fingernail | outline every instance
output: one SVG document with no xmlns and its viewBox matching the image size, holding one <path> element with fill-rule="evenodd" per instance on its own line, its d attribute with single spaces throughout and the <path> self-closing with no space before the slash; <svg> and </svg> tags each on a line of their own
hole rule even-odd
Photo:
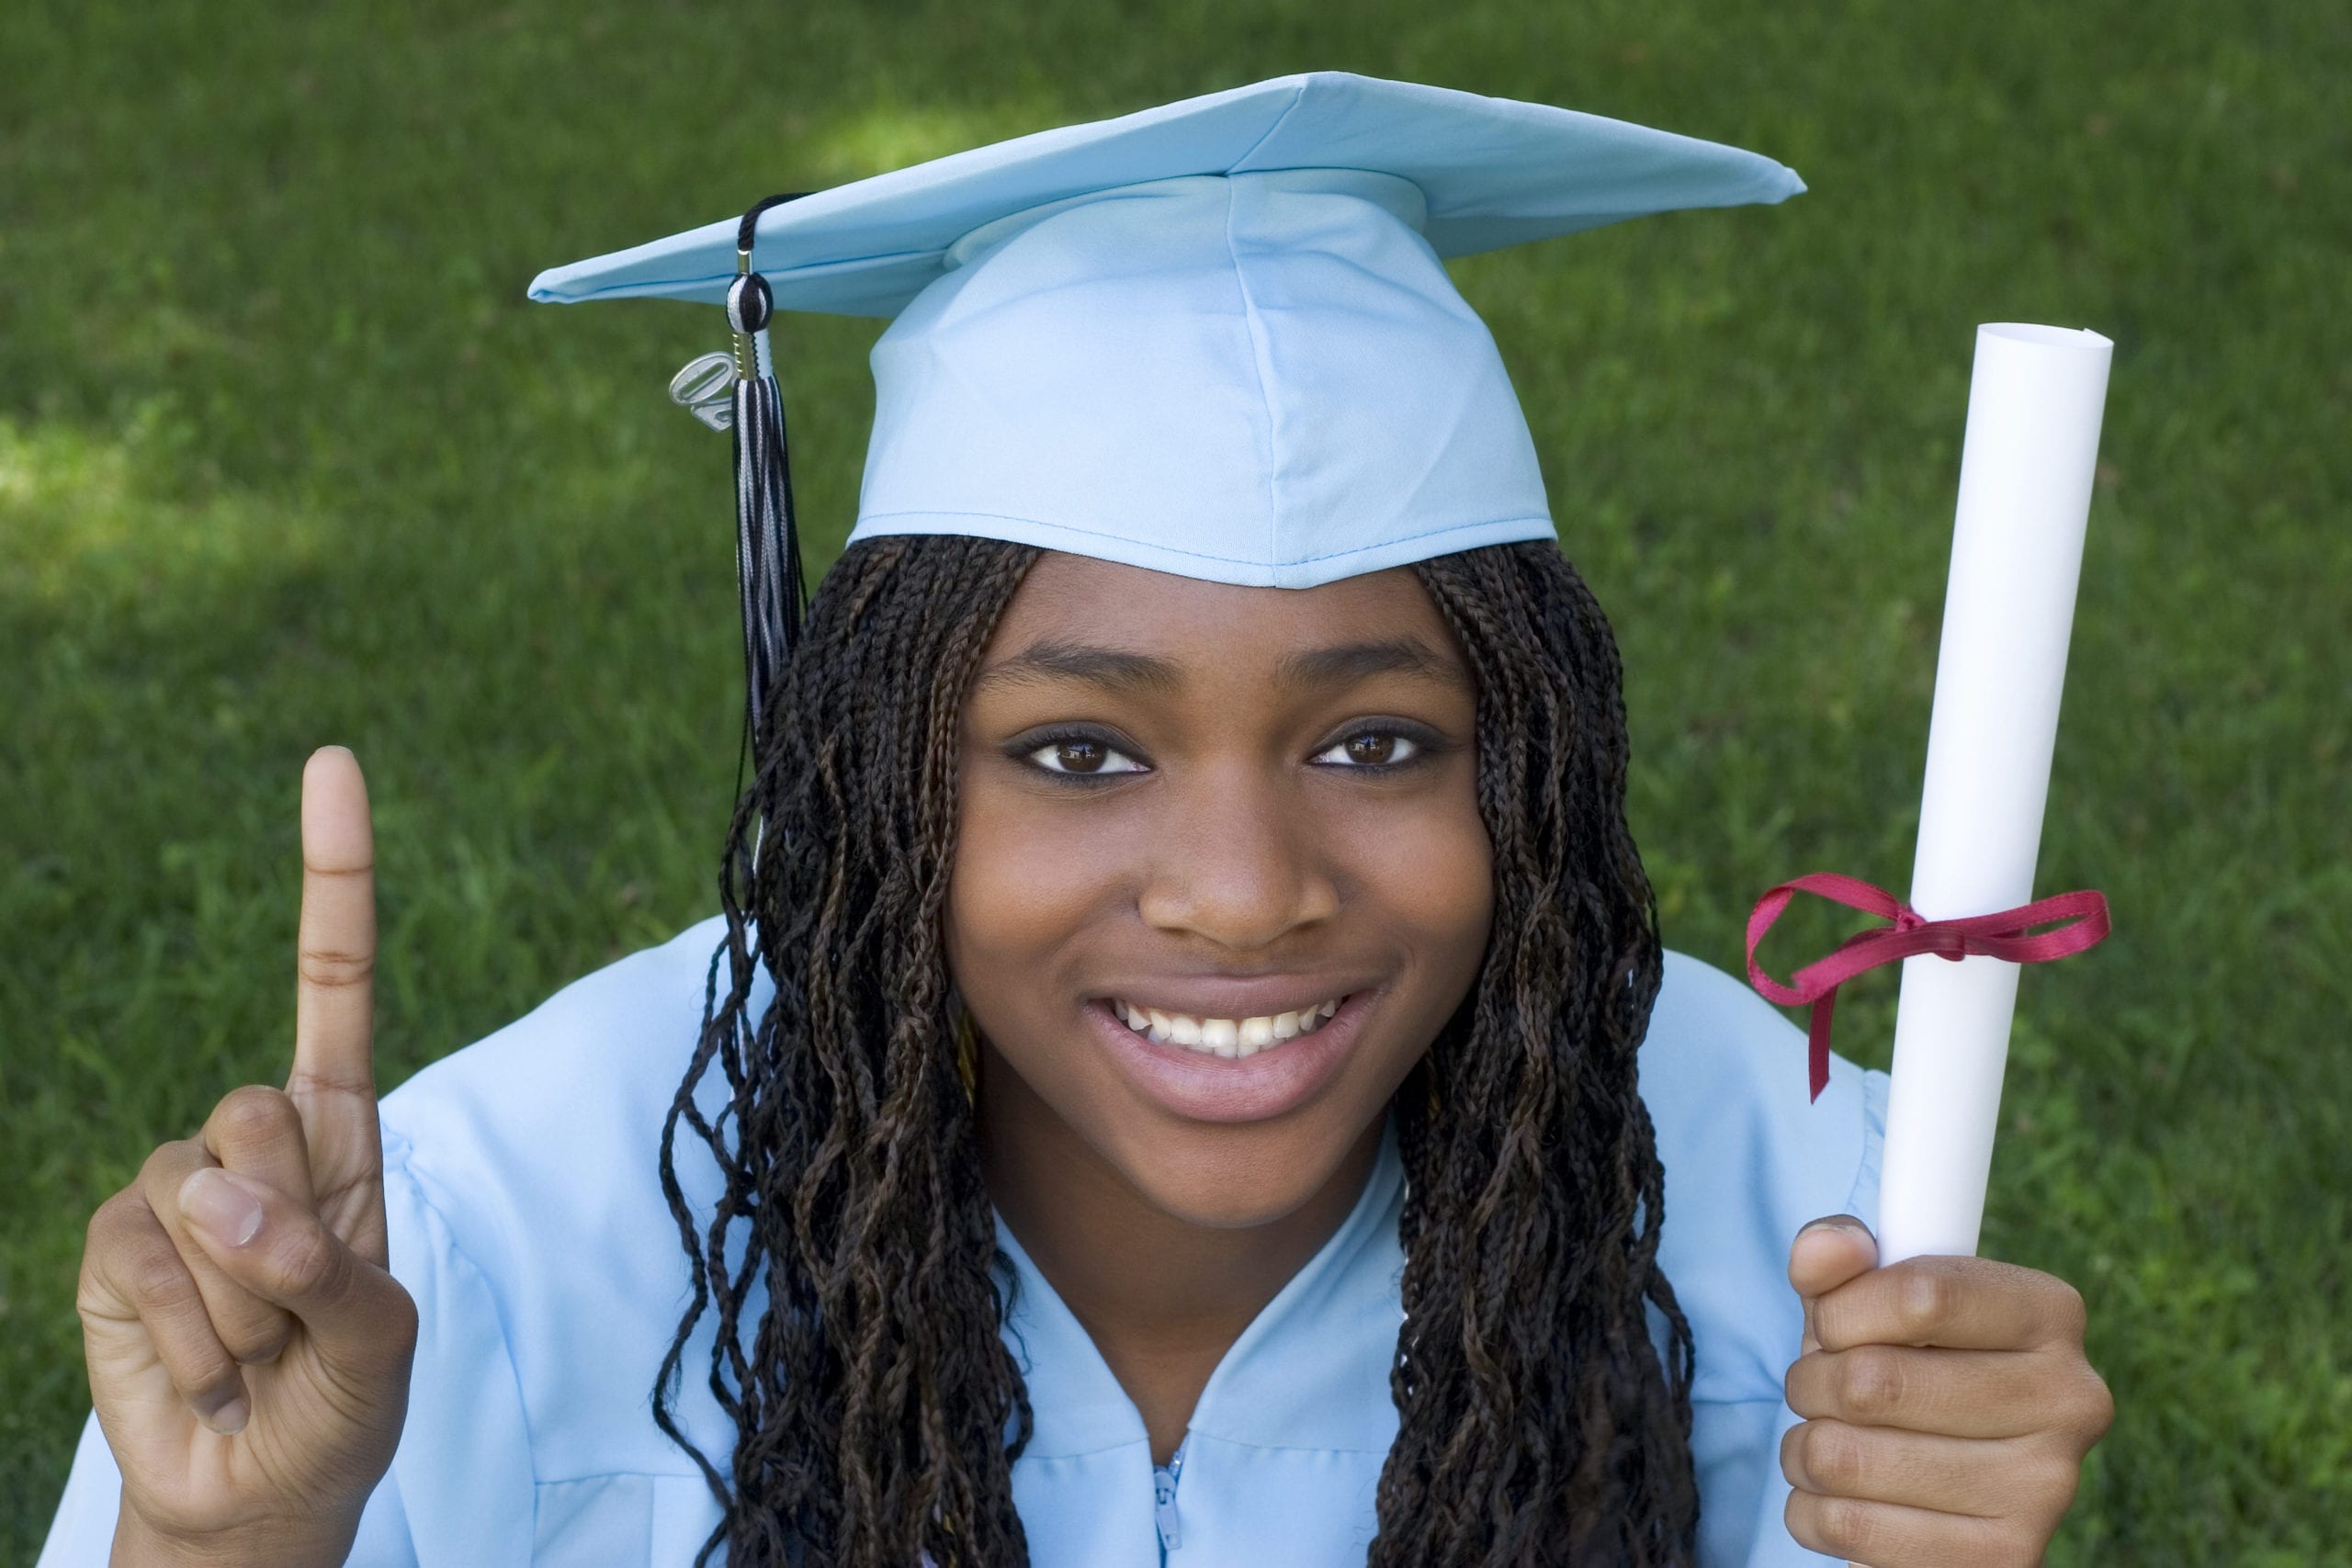
<svg viewBox="0 0 2352 1568">
<path fill-rule="evenodd" d="M 1834 1230 L 1859 1236 L 1867 1236 L 1867 1231 L 1850 1220 L 1839 1217 L 1827 1217 L 1811 1221 L 1800 1230 L 1800 1235 L 1817 1228 Z"/>
<path fill-rule="evenodd" d="M 224 1172 L 215 1168 L 206 1168 L 190 1174 L 179 1190 L 178 1199 L 183 1216 L 217 1244 L 225 1247 L 242 1247 L 251 1242 L 264 1223 L 262 1203 Z"/>
<path fill-rule="evenodd" d="M 241 1395 L 231 1399 L 209 1414 L 199 1412 L 199 1417 L 209 1428 L 220 1435 L 233 1435 L 243 1429 L 250 1416 L 249 1402 Z"/>
</svg>

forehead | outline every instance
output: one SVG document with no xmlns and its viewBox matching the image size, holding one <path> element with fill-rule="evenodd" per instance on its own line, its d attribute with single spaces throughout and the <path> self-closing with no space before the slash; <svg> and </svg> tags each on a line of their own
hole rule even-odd
<svg viewBox="0 0 2352 1568">
<path fill-rule="evenodd" d="M 1215 653 L 1221 661 L 1246 650 L 1281 650 L 1375 637 L 1415 635 L 1440 659 L 1460 663 L 1460 650 L 1415 573 L 1401 566 L 1304 589 L 1254 587 L 1204 580 L 1049 549 L 1031 567 L 997 627 L 983 660 L 1012 657 L 1039 639 L 1073 639 L 1146 651 L 1189 661 Z"/>
</svg>

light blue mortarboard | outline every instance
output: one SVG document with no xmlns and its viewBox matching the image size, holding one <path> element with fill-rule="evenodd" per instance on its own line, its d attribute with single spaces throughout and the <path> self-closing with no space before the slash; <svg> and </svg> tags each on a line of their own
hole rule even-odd
<svg viewBox="0 0 2352 1568">
<path fill-rule="evenodd" d="M 763 275 L 775 309 L 895 317 L 872 351 L 877 400 L 854 542 L 888 534 L 951 533 L 1002 538 L 1216 581 L 1300 588 L 1482 545 L 1554 536 L 1531 434 L 1490 334 L 1451 282 L 1442 260 L 1674 209 L 1777 202 L 1804 188 L 1793 172 L 1759 154 L 1566 109 L 1334 72 L 1285 77 L 961 152 L 541 274 L 531 298 L 567 302 L 639 295 L 726 301 L 741 271 Z M 765 461 L 756 408 L 738 434 L 739 503 L 754 506 L 744 470 Z M 742 328 L 765 325 L 762 301 L 735 311 L 742 381 L 765 378 Z M 747 624 L 759 544 L 744 514 Z M 797 569 L 784 614 L 797 625 Z"/>
</svg>

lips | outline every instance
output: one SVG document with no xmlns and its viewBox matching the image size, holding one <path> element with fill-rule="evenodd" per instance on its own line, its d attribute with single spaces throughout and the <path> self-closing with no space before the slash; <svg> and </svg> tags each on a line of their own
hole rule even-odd
<svg viewBox="0 0 2352 1568">
<path fill-rule="evenodd" d="M 1295 974 L 1247 978 L 1208 977 L 1159 980 L 1145 976 L 1106 986 L 1095 999 L 1107 1003 L 1122 1001 L 1174 1015 L 1236 1020 L 1300 1011 L 1371 987 L 1374 983 L 1363 976 Z"/>
<path fill-rule="evenodd" d="M 1114 1001 L 1112 1010 L 1133 1030 L 1157 1042 L 1168 1042 L 1226 1057 L 1245 1057 L 1316 1031 L 1338 1009 L 1339 998 L 1318 1007 L 1239 1019 L 1200 1018 Z"/>
<path fill-rule="evenodd" d="M 1270 1119 L 1295 1110 L 1323 1091 L 1352 1053 L 1379 991 L 1290 979 L 1186 988 L 1194 1005 L 1231 1008 L 1233 1012 L 1207 1015 L 1243 1018 L 1313 1006 L 1315 997 L 1341 993 L 1337 1010 L 1315 1030 L 1245 1056 L 1226 1056 L 1172 1043 L 1155 1042 L 1120 1020 L 1110 997 L 1091 999 L 1082 1010 L 1103 1047 L 1133 1089 L 1170 1115 L 1187 1120 L 1231 1124 Z"/>
</svg>

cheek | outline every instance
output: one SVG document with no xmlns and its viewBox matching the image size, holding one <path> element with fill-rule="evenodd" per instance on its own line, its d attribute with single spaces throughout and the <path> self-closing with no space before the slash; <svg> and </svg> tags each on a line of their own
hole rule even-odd
<svg viewBox="0 0 2352 1568">
<path fill-rule="evenodd" d="M 1483 954 L 1491 924 L 1494 901 L 1491 844 L 1473 802 L 1464 798 L 1453 810 L 1416 814 L 1386 820 L 1356 861 L 1367 881 L 1367 903 L 1397 922 L 1404 944 L 1423 954 L 1437 989 L 1466 990 Z"/>
<path fill-rule="evenodd" d="M 948 955 L 962 991 L 977 1010 L 1010 1022 L 1055 989 L 1056 965 L 1068 957 L 1068 939 L 1099 915 L 1115 880 L 1115 848 L 1089 834 L 1081 814 L 983 786 L 968 788 L 959 808 L 956 844 L 946 909 Z"/>
</svg>

